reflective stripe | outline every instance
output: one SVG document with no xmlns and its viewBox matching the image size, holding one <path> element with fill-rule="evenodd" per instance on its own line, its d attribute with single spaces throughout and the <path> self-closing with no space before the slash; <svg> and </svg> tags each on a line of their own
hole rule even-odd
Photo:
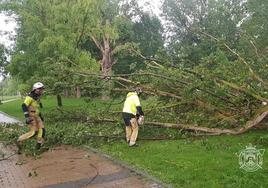
<svg viewBox="0 0 268 188">
<path fill-rule="evenodd" d="M 43 129 L 41 127 L 38 131 L 38 135 L 37 136 L 38 138 L 42 138 L 43 134 Z"/>
<path fill-rule="evenodd" d="M 32 130 L 28 133 L 30 133 L 26 138 L 28 139 L 32 137 L 36 134 L 34 130 Z"/>
</svg>

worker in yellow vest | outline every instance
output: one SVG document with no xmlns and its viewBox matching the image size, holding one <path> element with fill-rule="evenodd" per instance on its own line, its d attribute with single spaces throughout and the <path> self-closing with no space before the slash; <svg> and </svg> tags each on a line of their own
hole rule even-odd
<svg viewBox="0 0 268 188">
<path fill-rule="evenodd" d="M 36 82 L 33 86 L 32 90 L 25 99 L 22 105 L 22 109 L 25 117 L 25 121 L 27 125 L 28 124 L 30 131 L 20 136 L 17 141 L 17 145 L 19 149 L 18 153 L 20 153 L 21 147 L 22 142 L 27 139 L 37 136 L 37 140 L 36 149 L 40 149 L 44 142 L 45 132 L 46 131 L 43 123 L 44 119 L 41 114 L 39 107 L 42 108 L 42 103 L 40 102 L 40 98 L 44 91 L 44 85 L 40 82 Z"/>
<path fill-rule="evenodd" d="M 143 113 L 139 98 L 142 92 L 141 88 L 135 88 L 134 91 L 128 93 L 125 101 L 122 115 L 126 126 L 126 140 L 128 143 L 130 147 L 135 146 L 137 146 L 136 141 L 138 134 L 138 128 L 139 124 L 143 124 L 144 118 L 144 113 Z"/>
</svg>

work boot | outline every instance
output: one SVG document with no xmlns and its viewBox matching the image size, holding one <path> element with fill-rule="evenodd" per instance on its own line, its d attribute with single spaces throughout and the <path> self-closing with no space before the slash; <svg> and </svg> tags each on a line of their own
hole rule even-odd
<svg viewBox="0 0 268 188">
<path fill-rule="evenodd" d="M 37 143 L 36 145 L 36 149 L 39 150 L 40 150 L 40 149 L 42 145 L 41 143 Z"/>
<path fill-rule="evenodd" d="M 129 147 L 136 147 L 140 146 L 136 143 L 135 143 L 131 145 L 129 143 Z"/>
<path fill-rule="evenodd" d="M 17 153 L 18 155 L 22 154 L 21 150 L 22 152 L 22 143 L 20 141 L 16 141 L 16 145 L 18 149 Z"/>
</svg>

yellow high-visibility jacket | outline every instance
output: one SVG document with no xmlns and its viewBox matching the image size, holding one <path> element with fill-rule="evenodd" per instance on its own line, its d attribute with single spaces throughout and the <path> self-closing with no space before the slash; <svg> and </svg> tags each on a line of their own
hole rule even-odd
<svg viewBox="0 0 268 188">
<path fill-rule="evenodd" d="M 124 103 L 123 112 L 132 114 L 136 116 L 137 112 L 137 107 L 140 106 L 141 106 L 139 98 L 136 92 L 129 92 L 127 95 L 126 99 Z"/>
<path fill-rule="evenodd" d="M 23 104 L 22 107 L 25 117 L 28 117 L 30 112 L 34 112 L 37 115 L 41 114 L 40 113 L 39 107 L 43 105 L 39 104 L 41 103 L 38 95 L 34 93 L 30 93 L 25 99 Z"/>
<path fill-rule="evenodd" d="M 29 106 L 32 106 L 32 110 L 33 110 L 37 113 L 35 114 L 39 114 L 39 103 L 34 99 L 29 96 L 26 96 L 24 103 L 29 109 Z"/>
</svg>

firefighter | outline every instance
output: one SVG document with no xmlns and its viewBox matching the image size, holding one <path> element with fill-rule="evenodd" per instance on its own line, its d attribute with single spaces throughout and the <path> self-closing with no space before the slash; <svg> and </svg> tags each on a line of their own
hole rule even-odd
<svg viewBox="0 0 268 188">
<path fill-rule="evenodd" d="M 143 113 L 139 98 L 142 92 L 141 88 L 138 87 L 133 90 L 133 91 L 128 93 L 126 99 L 124 103 L 123 112 L 122 114 L 124 122 L 126 126 L 126 130 L 125 128 L 126 134 L 126 140 L 128 143 L 130 147 L 135 146 L 137 146 L 136 141 L 138 134 L 138 128 L 139 124 L 142 124 L 144 120 L 144 113 Z"/>
<path fill-rule="evenodd" d="M 29 127 L 29 132 L 26 133 L 20 136 L 17 141 L 17 145 L 19 150 L 18 153 L 22 152 L 21 151 L 21 145 L 24 140 L 29 139 L 36 136 L 37 140 L 36 149 L 40 149 L 40 148 L 44 143 L 44 139 L 46 131 L 43 123 L 44 119 L 39 109 L 43 107 L 40 98 L 43 93 L 45 88 L 43 83 L 39 82 L 38 82 L 33 85 L 33 86 L 32 90 L 25 99 L 22 105 L 22 109 L 25 117 L 25 122 Z"/>
</svg>

